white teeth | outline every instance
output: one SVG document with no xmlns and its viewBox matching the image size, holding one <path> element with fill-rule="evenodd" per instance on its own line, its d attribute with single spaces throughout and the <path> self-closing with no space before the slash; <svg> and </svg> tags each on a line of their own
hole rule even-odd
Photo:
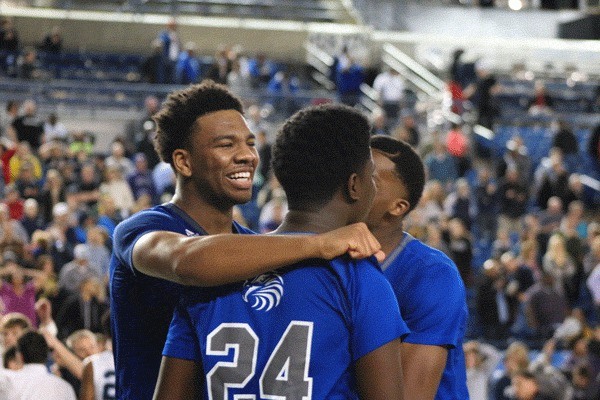
<svg viewBox="0 0 600 400">
<path fill-rule="evenodd" d="M 251 173 L 249 172 L 241 172 L 230 175 L 231 180 L 232 179 L 250 179 Z"/>
</svg>

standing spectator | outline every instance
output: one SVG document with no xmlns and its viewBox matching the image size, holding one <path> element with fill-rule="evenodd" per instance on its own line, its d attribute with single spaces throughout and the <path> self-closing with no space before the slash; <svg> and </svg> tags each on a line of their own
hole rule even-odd
<svg viewBox="0 0 600 400">
<path fill-rule="evenodd" d="M 508 169 L 505 177 L 502 181 L 499 188 L 499 197 L 500 215 L 498 219 L 498 229 L 502 229 L 506 230 L 511 234 L 515 233 L 517 234 L 521 232 L 522 223 L 521 219 L 526 213 L 528 198 L 528 192 L 527 187 L 522 184 L 519 179 L 519 172 L 511 168 Z"/>
<path fill-rule="evenodd" d="M 373 83 L 373 87 L 378 95 L 378 104 L 382 107 L 390 121 L 390 125 L 395 124 L 398 118 L 404 97 L 405 84 L 403 79 L 400 75 L 398 71 L 392 68 L 387 68 L 378 75 L 377 75 Z"/>
<path fill-rule="evenodd" d="M 393 132 L 393 136 L 397 139 L 403 140 L 410 144 L 412 147 L 417 148 L 420 142 L 420 133 L 416 122 L 414 117 L 412 113 L 408 112 L 404 112 L 400 120 L 400 124 L 395 128 Z"/>
<path fill-rule="evenodd" d="M 506 150 L 498 164 L 497 171 L 497 176 L 499 179 L 504 178 L 508 169 L 514 169 L 518 171 L 520 181 L 523 185 L 528 186 L 531 184 L 531 161 L 528 155 L 528 151 L 526 147 L 523 143 L 523 139 L 519 136 L 515 136 L 506 143 Z"/>
<path fill-rule="evenodd" d="M 24 216 L 20 221 L 30 237 L 37 230 L 42 230 L 45 226 L 42 215 L 40 213 L 38 202 L 36 199 L 31 198 L 24 201 Z"/>
<path fill-rule="evenodd" d="M 8 208 L 10 218 L 16 220 L 21 221 L 24 215 L 24 203 L 23 199 L 20 194 L 19 190 L 12 184 L 6 186 L 5 190 L 5 194 L 3 202 Z"/>
<path fill-rule="evenodd" d="M 272 77 L 276 72 L 275 67 L 271 61 L 267 59 L 266 54 L 261 52 L 262 53 L 258 53 L 256 57 L 248 61 L 248 67 L 250 75 L 252 86 L 256 88 L 260 87 L 264 87 L 270 81 Z"/>
<path fill-rule="evenodd" d="M 493 377 L 491 386 L 492 398 L 499 400 L 504 400 L 515 399 L 510 392 L 511 381 L 512 377 L 516 376 L 519 372 L 527 369 L 529 365 L 529 349 L 524 343 L 516 341 L 510 344 L 505 352 L 504 359 L 504 370 L 497 376 Z"/>
<path fill-rule="evenodd" d="M 23 199 L 27 199 L 32 198 L 36 199 L 40 194 L 40 183 L 39 179 L 35 177 L 34 167 L 31 163 L 27 162 L 23 162 L 20 167 L 19 173 L 14 183 L 15 187 Z"/>
<path fill-rule="evenodd" d="M 344 46 L 341 54 L 338 58 L 335 75 L 336 77 L 336 85 L 339 102 L 350 106 L 354 106 L 359 102 L 361 93 L 360 88 L 361 85 L 364 81 L 364 73 L 363 69 L 353 58 L 349 53 L 348 47 Z"/>
<path fill-rule="evenodd" d="M 473 219 L 477 217 L 476 203 L 471 193 L 471 189 L 467 180 L 462 177 L 455 182 L 455 190 L 448 195 L 444 203 L 444 210 L 446 215 L 450 218 L 456 218 L 460 219 L 468 230 L 470 230 Z"/>
<path fill-rule="evenodd" d="M 567 301 L 563 295 L 555 289 L 555 284 L 553 276 L 549 273 L 544 271 L 539 282 L 530 287 L 526 293 L 527 302 L 525 305 L 525 311 L 529 327 L 535 332 L 535 336 L 543 339 L 547 339 L 551 337 L 556 327 L 560 325 L 568 315 L 569 311 Z"/>
<path fill-rule="evenodd" d="M 62 123 L 58 121 L 58 117 L 56 113 L 50 113 L 48 119 L 44 125 L 44 137 L 46 142 L 54 141 L 58 141 L 63 143 L 67 143 L 68 139 L 68 132 L 66 128 Z"/>
<path fill-rule="evenodd" d="M 55 205 L 61 202 L 66 202 L 66 190 L 62 176 L 56 169 L 49 169 L 46 174 L 46 178 L 39 197 L 40 201 L 42 218 L 45 223 L 49 223 L 52 218 L 52 211 Z"/>
<path fill-rule="evenodd" d="M 37 57 L 37 51 L 33 48 L 26 48 L 23 53 L 18 59 L 18 77 L 21 79 L 30 80 L 39 78 L 41 74 L 38 68 Z"/>
<path fill-rule="evenodd" d="M 59 26 L 54 26 L 49 33 L 45 35 L 39 48 L 42 51 L 49 53 L 57 54 L 61 52 L 63 47 L 63 40 L 60 28 Z"/>
<path fill-rule="evenodd" d="M 476 69 L 477 79 L 476 83 L 465 89 L 465 97 L 471 100 L 478 112 L 478 124 L 490 129 L 492 128 L 499 111 L 495 102 L 494 95 L 499 92 L 500 88 L 494 75 L 492 74 L 491 67 L 488 62 L 481 60 L 476 63 Z"/>
<path fill-rule="evenodd" d="M 74 248 L 74 260 L 64 265 L 60 271 L 58 283 L 60 287 L 65 289 L 72 293 L 78 292 L 80 287 L 84 281 L 90 278 L 94 278 L 101 279 L 102 276 L 100 266 L 90 265 L 90 253 L 88 247 L 84 244 L 77 244 Z"/>
<path fill-rule="evenodd" d="M 500 352 L 492 345 L 475 341 L 468 341 L 463 347 L 465 355 L 465 360 L 467 372 L 467 385 L 470 398 L 476 400 L 488 400 L 488 395 L 489 391 L 488 384 L 491 377 L 502 357 Z"/>
<path fill-rule="evenodd" d="M 457 167 L 458 177 L 463 177 L 468 170 L 470 169 L 471 165 L 469 154 L 469 142 L 467 136 L 463 133 L 462 124 L 452 123 L 452 128 L 448 133 L 446 140 L 446 146 L 450 155 L 454 158 Z"/>
<path fill-rule="evenodd" d="M 38 118 L 36 114 L 37 112 L 37 106 L 34 100 L 26 100 L 23 104 L 23 115 L 17 118 L 13 121 L 12 125 L 16 133 L 16 137 L 18 142 L 26 141 L 30 146 L 32 150 L 36 152 L 42 143 L 43 135 L 44 131 L 43 124 Z"/>
<path fill-rule="evenodd" d="M 263 182 L 267 182 L 270 178 L 271 164 L 271 151 L 272 145 L 268 139 L 267 134 L 264 130 L 259 130 L 256 134 L 256 145 L 259 157 L 259 163 L 258 170 L 263 178 Z"/>
<path fill-rule="evenodd" d="M 151 46 L 152 51 L 150 55 L 145 58 L 140 66 L 140 70 L 142 81 L 149 83 L 159 83 L 159 77 L 162 76 L 162 70 L 161 72 L 163 53 L 162 43 L 160 39 L 156 39 L 152 41 Z"/>
<path fill-rule="evenodd" d="M 165 30 L 161 31 L 158 36 L 158 40 L 162 43 L 162 57 L 158 77 L 158 83 L 173 83 L 175 66 L 181 49 L 181 44 L 177 30 L 177 21 L 172 17 L 168 22 Z"/>
<path fill-rule="evenodd" d="M 186 42 L 184 49 L 179 55 L 175 67 L 175 83 L 182 84 L 190 84 L 198 82 L 200 75 L 200 65 L 198 60 L 195 55 L 196 45 L 194 42 Z"/>
<path fill-rule="evenodd" d="M 476 311 L 483 330 L 483 337 L 487 340 L 500 340 L 504 339 L 508 336 L 509 328 L 509 317 L 510 319 L 508 304 L 504 290 L 505 282 L 502 275 L 501 264 L 495 259 L 487 259 L 483 265 L 483 274 L 478 284 L 476 292 Z"/>
<path fill-rule="evenodd" d="M 8 17 L 3 17 L 1 22 L 0 31 L 0 67 L 6 75 L 13 77 L 16 76 L 16 63 L 19 50 L 19 37 L 12 19 Z"/>
<path fill-rule="evenodd" d="M 42 166 L 39 159 L 32 151 L 29 143 L 24 141 L 18 144 L 17 150 L 11 158 L 9 162 L 10 178 L 11 182 L 15 182 L 20 174 L 21 168 L 23 165 L 27 164 L 33 168 L 33 176 L 38 180 L 42 178 Z"/>
<path fill-rule="evenodd" d="M 227 83 L 227 77 L 231 69 L 231 61 L 228 56 L 228 49 L 224 47 L 217 51 L 212 64 L 208 72 L 208 78 L 218 83 L 225 84 Z"/>
<path fill-rule="evenodd" d="M 496 230 L 498 207 L 498 188 L 496 184 L 492 179 L 490 168 L 483 166 L 478 171 L 478 177 L 475 189 L 475 199 L 477 211 L 477 217 L 475 221 L 475 225 L 477 236 L 489 242 L 495 234 Z"/>
<path fill-rule="evenodd" d="M 541 393 L 541 384 L 536 376 L 531 372 L 524 370 L 516 373 L 512 379 L 512 386 L 514 387 L 515 399 L 518 400 L 551 400 L 554 399 Z"/>
<path fill-rule="evenodd" d="M 17 259 L 16 254 L 10 251 L 3 252 L 3 264 L 0 270 L 0 276 L 5 279 L 0 282 L 0 300 L 4 307 L 3 313 L 10 313 L 17 312 L 26 316 L 31 322 L 34 327 L 37 327 L 37 318 L 35 310 L 36 293 L 39 288 L 44 285 L 46 277 L 45 273 L 31 269 L 26 269 L 19 265 Z M 28 276 L 32 280 L 25 280 Z"/>
<path fill-rule="evenodd" d="M 449 154 L 444 143 L 437 138 L 434 142 L 434 152 L 425 157 L 424 162 L 427 168 L 429 180 L 436 180 L 443 184 L 446 189 L 458 178 L 458 172 L 455 161 Z"/>
<path fill-rule="evenodd" d="M 97 269 L 104 282 L 108 279 L 108 272 L 110 261 L 110 252 L 106 245 L 108 239 L 106 230 L 98 226 L 90 227 L 87 233 L 87 240 L 86 245 L 88 252 L 90 265 Z"/>
<path fill-rule="evenodd" d="M 451 257 L 450 257 L 455 263 L 466 287 L 472 287 L 474 282 L 473 280 L 472 261 L 473 255 L 470 235 L 463 222 L 457 218 L 453 218 L 448 223 L 447 242 Z"/>
<path fill-rule="evenodd" d="M 579 286 L 576 262 L 567 251 L 565 239 L 559 232 L 551 235 L 548 243 L 547 250 L 543 257 L 542 267 L 545 272 L 552 275 L 554 283 L 554 289 L 566 298 L 571 306 L 576 301 L 579 294 Z"/>
<path fill-rule="evenodd" d="M 0 128 L 2 137 L 8 139 L 13 142 L 17 142 L 16 134 L 12 125 L 13 121 L 19 116 L 20 103 L 14 99 L 7 101 L 5 110 L 0 119 Z"/>
<path fill-rule="evenodd" d="M 49 373 L 45 365 L 47 361 L 49 349 L 45 339 L 42 335 L 36 332 L 30 331 L 24 334 L 18 339 L 17 346 L 18 352 L 21 356 L 25 365 L 20 371 L 14 371 L 0 370 L 0 397 L 8 399 L 34 400 L 38 399 L 57 400 L 75 400 L 76 396 L 72 387 L 65 381 L 52 374 Z"/>
</svg>

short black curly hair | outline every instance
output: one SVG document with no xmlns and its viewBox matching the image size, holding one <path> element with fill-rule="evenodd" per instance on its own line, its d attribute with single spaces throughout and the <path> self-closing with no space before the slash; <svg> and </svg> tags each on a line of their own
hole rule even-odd
<svg viewBox="0 0 600 400">
<path fill-rule="evenodd" d="M 211 80 L 206 80 L 199 84 L 196 84 L 170 94 L 162 108 L 153 118 L 157 127 L 157 131 L 155 139 L 155 147 L 162 160 L 174 166 L 172 156 L 175 149 L 189 148 L 191 135 L 198 118 L 209 113 L 224 110 L 235 110 L 243 114 L 243 106 L 239 98 L 232 94 L 226 86 L 218 84 Z"/>
<path fill-rule="evenodd" d="M 370 158 L 369 140 L 371 127 L 369 121 L 362 113 L 348 106 L 337 104 L 327 104 L 305 108 L 299 111 L 286 121 L 279 131 L 272 150 L 272 165 L 275 175 L 286 192 L 289 208 L 293 210 L 308 210 L 326 204 L 347 181 L 351 174 L 360 171 Z"/>
<path fill-rule="evenodd" d="M 399 140 L 383 135 L 374 135 L 371 139 L 370 144 L 372 149 L 377 150 L 385 154 L 390 160 L 394 162 L 396 175 L 404 184 L 408 191 L 408 199 L 410 206 L 407 213 L 413 210 L 417 205 L 421 199 L 425 183 L 425 167 L 420 157 L 414 149 L 405 141 Z"/>
</svg>

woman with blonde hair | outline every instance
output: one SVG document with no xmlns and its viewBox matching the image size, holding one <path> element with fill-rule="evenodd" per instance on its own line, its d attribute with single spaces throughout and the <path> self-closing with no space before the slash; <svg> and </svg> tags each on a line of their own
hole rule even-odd
<svg viewBox="0 0 600 400">
<path fill-rule="evenodd" d="M 542 259 L 542 267 L 544 271 L 551 275 L 554 279 L 554 287 L 557 292 L 565 296 L 569 304 L 573 304 L 577 299 L 579 291 L 579 286 L 577 280 L 577 267 L 575 261 L 567 251 L 565 238 L 562 234 L 556 233 L 549 238 L 547 250 Z"/>
</svg>

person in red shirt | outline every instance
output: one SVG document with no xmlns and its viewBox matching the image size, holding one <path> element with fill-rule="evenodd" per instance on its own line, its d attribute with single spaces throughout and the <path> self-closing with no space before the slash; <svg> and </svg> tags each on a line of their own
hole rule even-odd
<svg viewBox="0 0 600 400">
<path fill-rule="evenodd" d="M 469 141 L 462 129 L 462 124 L 452 123 L 452 128 L 448 133 L 446 139 L 446 145 L 448 152 L 455 160 L 457 167 L 459 176 L 463 177 L 471 165 L 469 154 Z"/>
</svg>

